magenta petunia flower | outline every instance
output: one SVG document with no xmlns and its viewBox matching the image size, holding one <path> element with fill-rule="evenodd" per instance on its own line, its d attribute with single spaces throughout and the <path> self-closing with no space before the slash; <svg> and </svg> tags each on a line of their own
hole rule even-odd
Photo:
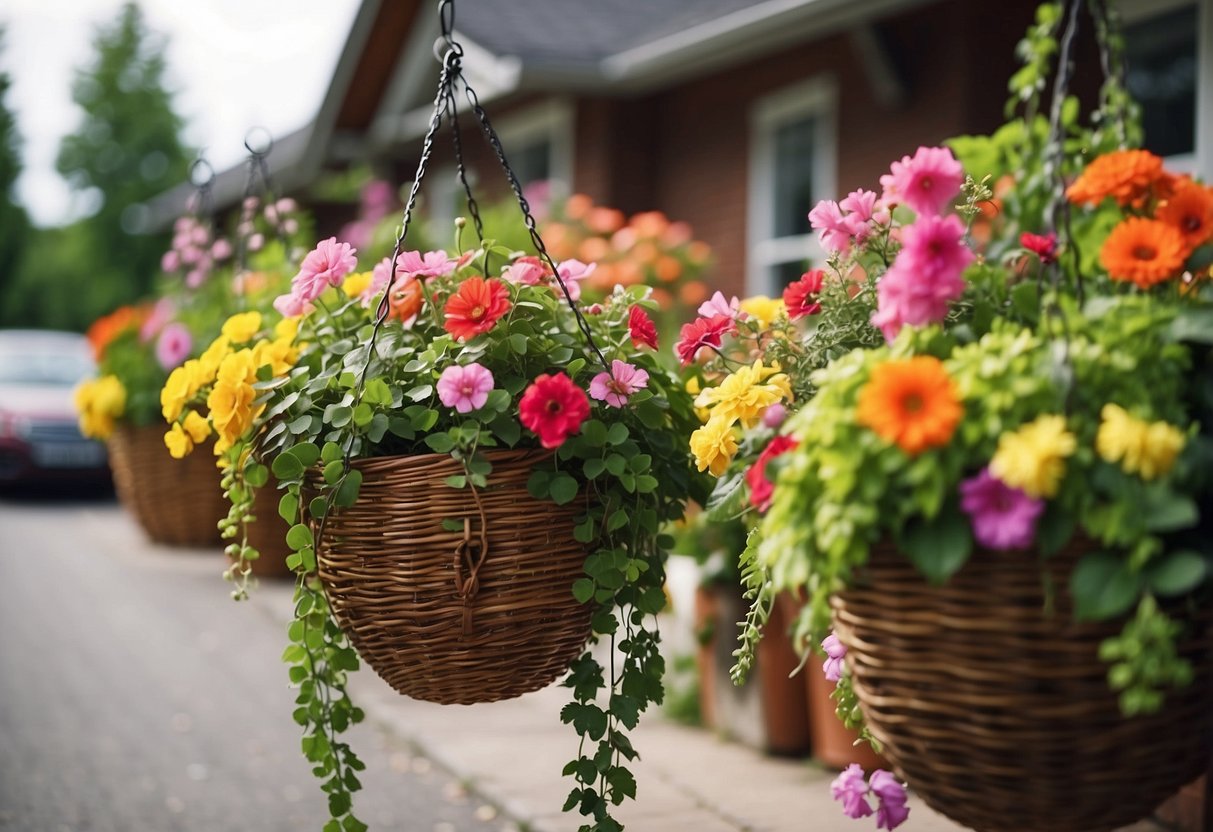
<svg viewBox="0 0 1213 832">
<path fill-rule="evenodd" d="M 175 322 L 166 325 L 161 332 L 156 344 L 155 353 L 158 361 L 165 370 L 171 370 L 182 364 L 189 355 L 192 347 L 192 337 L 187 327 L 181 323 Z"/>
<path fill-rule="evenodd" d="M 889 771 L 878 769 L 869 778 L 870 793 L 878 800 L 877 817 L 877 829 L 893 830 L 907 819 L 910 811 L 906 805 L 907 797 L 905 786 Z"/>
<path fill-rule="evenodd" d="M 964 241 L 964 226 L 957 216 L 951 215 L 946 217 L 924 216 L 912 225 L 902 229 L 902 248 L 893 264 L 879 282 L 877 289 L 878 308 L 871 322 L 880 329 L 891 342 L 904 325 L 920 326 L 941 321 L 946 317 L 950 303 L 962 295 L 965 288 L 963 271 L 975 257 Z"/>
<path fill-rule="evenodd" d="M 848 817 L 855 818 L 870 816 L 874 811 L 867 801 L 868 787 L 863 769 L 858 763 L 852 763 L 840 773 L 830 786 L 832 797 L 843 804 L 843 811 Z"/>
<path fill-rule="evenodd" d="M 998 550 L 1023 549 L 1031 546 L 1035 538 L 1037 522 L 1045 507 L 1043 500 L 1033 498 L 1020 490 L 1009 486 L 991 474 L 988 466 L 974 477 L 960 483 L 961 505 L 970 518 L 975 540 L 984 548 Z"/>
<path fill-rule="evenodd" d="M 937 215 L 958 195 L 963 180 L 964 170 L 948 148 L 936 148 L 919 147 L 913 158 L 906 156 L 899 162 L 892 162 L 891 173 L 881 176 L 880 182 L 884 190 L 882 200 L 888 204 L 905 204 L 920 215 Z"/>
<path fill-rule="evenodd" d="M 440 400 L 445 406 L 454 408 L 458 413 L 466 413 L 483 408 L 494 385 L 494 379 L 490 370 L 477 363 L 473 363 L 466 365 L 452 365 L 444 370 L 436 384 Z"/>
<path fill-rule="evenodd" d="M 647 387 L 648 372 L 620 360 L 613 360 L 610 372 L 601 372 L 592 379 L 588 389 L 591 398 L 601 401 L 612 407 L 622 407 L 627 401 L 629 397 L 640 389 Z"/>
<path fill-rule="evenodd" d="M 835 634 L 832 633 L 822 641 L 821 646 L 826 653 L 827 658 L 822 667 L 826 680 L 834 682 L 838 682 L 841 678 L 844 667 L 843 661 L 847 653 L 847 648 L 839 640 Z"/>
<path fill-rule="evenodd" d="M 849 251 L 857 236 L 865 232 L 866 224 L 857 214 L 844 214 L 839 203 L 829 200 L 822 200 L 810 212 L 808 216 L 811 227 L 818 231 L 821 244 L 829 251 L 834 253 Z"/>
</svg>

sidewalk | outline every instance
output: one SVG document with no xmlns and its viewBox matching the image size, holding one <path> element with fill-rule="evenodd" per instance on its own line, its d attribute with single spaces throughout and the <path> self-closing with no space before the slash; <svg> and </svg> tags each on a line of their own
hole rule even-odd
<svg viewBox="0 0 1213 832">
<path fill-rule="evenodd" d="M 632 736 L 642 759 L 632 766 L 638 784 L 637 799 L 617 809 L 617 818 L 635 832 L 868 832 L 875 829 L 875 818 L 849 820 L 830 796 L 829 784 L 835 774 L 803 761 L 777 759 L 716 737 L 709 731 L 679 726 L 648 712 Z M 513 700 L 473 706 L 442 706 L 412 700 L 395 693 L 366 667 L 351 678 L 351 694 L 372 720 L 387 727 L 500 811 L 528 832 L 576 832 L 581 816 L 559 811 L 574 783 L 560 774 L 563 765 L 575 755 L 577 738 L 573 730 L 559 721 L 558 713 L 567 700 L 566 691 L 557 685 Z M 906 832 L 944 832 L 962 829 L 912 797 L 910 819 L 900 828 Z M 290 614 L 290 586 L 265 582 L 252 597 L 284 622 Z M 1162 827 L 1144 821 L 1122 832 L 1156 832 Z"/>
</svg>

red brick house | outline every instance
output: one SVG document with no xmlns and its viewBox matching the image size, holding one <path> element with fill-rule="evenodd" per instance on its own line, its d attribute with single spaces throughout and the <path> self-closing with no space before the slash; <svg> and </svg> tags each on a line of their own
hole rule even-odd
<svg viewBox="0 0 1213 832">
<path fill-rule="evenodd" d="M 525 182 L 548 178 L 560 192 L 579 192 L 628 213 L 655 209 L 688 223 L 716 252 L 715 283 L 733 292 L 772 293 L 819 251 L 805 216 L 812 204 L 862 186 L 872 188 L 893 159 L 954 134 L 987 132 L 1001 123 L 1007 79 L 1016 66 L 1014 48 L 1035 11 L 1036 0 L 606 0 L 576 3 L 553 0 L 458 0 L 456 30 L 465 49 L 464 72 L 495 120 L 510 159 Z M 440 31 L 435 2 L 364 0 L 314 124 L 280 142 L 271 159 L 279 186 L 306 198 L 308 185 L 324 170 L 365 161 L 396 183 L 411 178 L 430 111 L 439 68 L 432 49 Z M 1180 167 L 1213 179 L 1213 0 L 1121 0 L 1131 67 L 1129 85 L 1144 104 L 1148 144 Z M 430 214 L 453 217 L 458 201 L 448 140 L 439 141 L 424 193 Z M 470 163 L 486 189 L 501 182 L 467 112 L 462 119 Z M 222 174 L 216 188 L 219 205 L 238 196 L 243 174 L 235 170 Z M 1098 65 L 1092 50 L 1079 53 L 1078 83 L 1098 83 Z M 341 213 L 319 204 L 321 230 L 336 228 Z"/>
</svg>

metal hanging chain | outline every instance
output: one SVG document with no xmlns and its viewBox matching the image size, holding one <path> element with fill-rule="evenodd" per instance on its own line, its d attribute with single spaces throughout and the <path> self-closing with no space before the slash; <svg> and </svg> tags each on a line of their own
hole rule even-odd
<svg viewBox="0 0 1213 832">
<path fill-rule="evenodd" d="M 447 114 L 451 124 L 454 153 L 457 165 L 457 173 L 465 194 L 468 211 L 472 218 L 478 241 L 483 242 L 484 237 L 482 220 L 480 215 L 478 203 L 474 196 L 468 179 L 462 149 L 461 130 L 454 82 L 449 87 L 447 93 Z M 487 274 L 487 251 L 485 270 Z"/>
<path fill-rule="evenodd" d="M 1105 106 L 1109 103 L 1103 98 L 1107 85 L 1112 85 L 1116 97 L 1115 123 L 1119 146 L 1124 150 L 1128 142 L 1131 103 L 1129 99 L 1126 80 L 1126 62 L 1124 56 L 1124 45 L 1121 37 L 1118 13 L 1108 0 L 1089 0 L 1088 9 L 1094 23 L 1101 66 L 1104 78 L 1105 91 L 1101 91 L 1101 103 Z"/>
<path fill-rule="evenodd" d="M 187 209 L 197 219 L 205 222 L 208 228 L 213 226 L 213 218 L 214 208 L 212 188 L 215 176 L 214 169 L 204 157 L 200 156 L 191 163 L 188 173 L 188 179 L 195 190 L 191 197 L 192 207 L 187 201 Z"/>
</svg>

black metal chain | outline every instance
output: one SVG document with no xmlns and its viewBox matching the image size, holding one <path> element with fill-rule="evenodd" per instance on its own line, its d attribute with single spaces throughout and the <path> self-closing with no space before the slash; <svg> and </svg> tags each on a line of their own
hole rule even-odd
<svg viewBox="0 0 1213 832">
<path fill-rule="evenodd" d="M 457 166 L 457 173 L 465 194 L 467 209 L 472 218 L 478 241 L 483 242 L 484 236 L 482 219 L 480 215 L 478 203 L 474 196 L 468 179 L 462 149 L 461 130 L 454 82 L 448 87 L 447 104 L 447 111 L 452 130 L 453 147 Z M 487 272 L 487 259 L 485 271 Z"/>
<path fill-rule="evenodd" d="M 1105 83 L 1113 86 L 1118 97 L 1115 119 L 1119 146 L 1123 149 L 1128 145 L 1131 104 L 1127 96 L 1126 66 L 1120 32 L 1118 13 L 1107 0 L 1089 0 L 1088 8 L 1094 23 L 1101 66 Z"/>
<path fill-rule="evenodd" d="M 193 203 L 189 212 L 197 219 L 204 222 L 209 227 L 213 226 L 214 205 L 212 188 L 215 176 L 214 169 L 204 157 L 200 156 L 191 163 L 188 174 L 188 179 L 195 190 L 191 198 Z"/>
</svg>

